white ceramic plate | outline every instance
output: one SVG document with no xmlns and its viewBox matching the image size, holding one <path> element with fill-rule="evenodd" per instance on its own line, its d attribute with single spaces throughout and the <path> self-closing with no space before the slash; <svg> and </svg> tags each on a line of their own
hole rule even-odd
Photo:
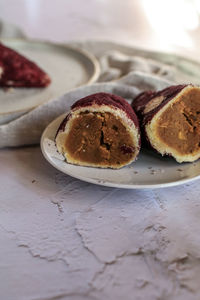
<svg viewBox="0 0 200 300">
<path fill-rule="evenodd" d="M 47 42 L 43 42 L 27 40 L 13 39 L 2 39 L 2 42 L 9 47 L 17 51 L 36 63 L 40 67 L 48 73 L 52 81 L 52 83 L 46 88 L 12 88 L 7 90 L 0 88 L 0 124 L 2 124 L 12 120 L 18 117 L 27 111 L 32 109 L 40 104 L 49 100 L 49 99 L 56 98 L 70 90 L 84 84 L 91 83 L 97 79 L 99 72 L 99 68 L 98 63 L 95 58 L 86 52 L 75 49 L 65 45 L 55 44 Z"/>
<path fill-rule="evenodd" d="M 77 166 L 66 163 L 61 155 L 56 152 L 56 148 L 54 142 L 54 138 L 59 125 L 65 116 L 61 116 L 48 125 L 43 134 L 41 140 L 41 146 L 42 152 L 47 161 L 57 169 L 75 178 L 91 183 L 113 187 L 132 189 L 159 188 L 173 186 L 183 184 L 196 179 L 200 177 L 200 160 L 194 163 L 186 163 L 180 164 L 176 162 L 171 158 L 167 157 L 162 157 L 152 151 L 142 150 L 137 161 L 128 166 L 118 170 L 94 168 Z"/>
</svg>

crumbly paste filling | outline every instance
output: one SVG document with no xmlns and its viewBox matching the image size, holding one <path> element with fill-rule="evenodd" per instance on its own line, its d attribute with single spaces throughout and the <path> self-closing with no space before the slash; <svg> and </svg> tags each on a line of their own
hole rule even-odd
<svg viewBox="0 0 200 300">
<path fill-rule="evenodd" d="M 120 119 L 108 112 L 102 113 L 90 112 L 79 113 L 79 116 L 73 119 L 69 132 L 66 138 L 64 147 L 66 152 L 75 160 L 94 164 L 107 165 L 119 165 L 130 161 L 135 155 L 135 147 L 133 143 L 133 139 L 128 131 Z"/>
<path fill-rule="evenodd" d="M 195 152 L 200 151 L 200 89 L 193 87 L 181 95 L 177 100 L 177 101 L 167 108 L 162 114 L 158 120 L 156 129 L 159 139 L 169 146 L 172 147 L 181 154 L 190 154 Z"/>
</svg>

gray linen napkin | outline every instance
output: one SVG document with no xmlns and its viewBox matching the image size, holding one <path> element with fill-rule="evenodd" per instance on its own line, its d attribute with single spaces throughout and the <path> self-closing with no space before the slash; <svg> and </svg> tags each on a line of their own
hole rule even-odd
<svg viewBox="0 0 200 300">
<path fill-rule="evenodd" d="M 0 126 L 0 147 L 13 146 L 17 146 L 35 144 L 39 143 L 41 135 L 46 126 L 53 120 L 60 115 L 68 111 L 73 103 L 77 100 L 87 95 L 99 92 L 106 92 L 119 95 L 125 98 L 129 101 L 133 99 L 137 94 L 144 90 L 153 89 L 161 89 L 171 84 L 172 83 L 168 81 L 155 76 L 137 72 L 131 72 L 125 77 L 115 82 L 105 83 L 98 83 L 81 87 L 69 92 L 57 99 L 53 99 L 46 103 L 29 112 L 17 119 L 7 124 Z"/>
<path fill-rule="evenodd" d="M 108 42 L 99 43 L 94 41 L 90 42 L 73 42 L 71 45 L 88 50 L 96 56 L 99 60 L 101 68 L 101 73 L 99 79 L 99 83 L 83 86 L 69 92 L 57 99 L 52 99 L 46 103 L 41 105 L 12 121 L 6 124 L 0 126 L 0 148 L 5 147 L 10 147 L 35 144 L 39 143 L 42 132 L 49 123 L 58 116 L 68 111 L 73 103 L 77 100 L 87 95 L 98 92 L 106 92 L 120 95 L 130 101 L 140 92 L 149 89 L 158 90 L 166 87 L 176 81 L 176 69 L 173 67 L 149 58 L 141 57 L 130 47 L 123 48 L 123 46 Z M 13 26 L 0 23 L 0 36 L 25 37 L 20 31 Z M 123 54 L 120 49 L 125 50 Z M 137 55 L 131 55 L 132 52 Z"/>
</svg>

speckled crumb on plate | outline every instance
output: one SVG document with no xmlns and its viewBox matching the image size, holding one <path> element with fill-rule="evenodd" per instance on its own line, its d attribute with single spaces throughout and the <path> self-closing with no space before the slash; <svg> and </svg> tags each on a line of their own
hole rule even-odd
<svg viewBox="0 0 200 300">
<path fill-rule="evenodd" d="M 46 145 L 48 150 L 48 154 L 52 157 L 56 158 L 60 160 L 64 161 L 65 159 L 63 155 L 59 153 L 57 149 L 54 141 L 48 138 L 45 138 L 44 141 L 45 145 Z"/>
</svg>

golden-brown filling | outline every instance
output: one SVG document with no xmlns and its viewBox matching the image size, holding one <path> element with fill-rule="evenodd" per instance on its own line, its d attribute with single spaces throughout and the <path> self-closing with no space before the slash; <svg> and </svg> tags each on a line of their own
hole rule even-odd
<svg viewBox="0 0 200 300">
<path fill-rule="evenodd" d="M 119 165 L 128 162 L 133 158 L 135 154 L 135 150 L 132 139 L 129 132 L 119 119 L 110 113 L 106 112 L 107 113 L 81 113 L 78 117 L 74 119 L 70 130 L 65 142 L 65 147 L 68 153 L 73 159 L 84 162 L 102 165 Z"/>
<path fill-rule="evenodd" d="M 159 137 L 163 142 L 172 147 L 182 154 L 189 154 L 194 153 L 200 150 L 200 89 L 194 87 L 187 91 L 179 97 L 178 101 L 167 108 L 163 113 L 159 119 L 157 126 L 157 133 Z"/>
</svg>

